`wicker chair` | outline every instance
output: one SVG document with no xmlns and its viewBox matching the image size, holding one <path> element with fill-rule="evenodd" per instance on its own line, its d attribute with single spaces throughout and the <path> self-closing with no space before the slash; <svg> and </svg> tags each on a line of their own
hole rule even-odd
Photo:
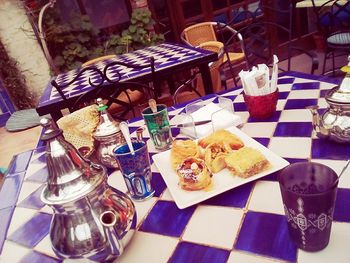
<svg viewBox="0 0 350 263">
<path fill-rule="evenodd" d="M 244 51 L 243 40 L 241 36 L 238 32 L 228 25 L 220 22 L 202 22 L 185 28 L 181 34 L 181 38 L 183 42 L 189 45 L 197 47 L 206 42 L 213 41 L 218 41 L 223 43 L 223 54 L 224 52 L 221 69 L 225 65 L 229 66 L 231 72 L 231 76 L 235 82 L 235 79 L 233 70 L 233 66 L 238 63 L 245 62 L 246 57 Z M 222 84 L 226 86 L 226 78 L 222 78 Z M 230 36 L 224 39 L 223 35 L 223 31 Z"/>
<path fill-rule="evenodd" d="M 174 104 L 182 103 L 200 97 L 205 94 L 203 83 L 203 81 L 198 71 L 193 71 L 191 78 L 186 81 L 180 85 L 173 95 L 173 100 Z M 224 59 L 223 52 L 223 43 L 216 41 L 210 41 L 199 44 L 198 47 L 199 47 L 219 54 L 219 58 L 217 61 L 210 63 L 210 69 L 211 77 L 213 85 L 213 90 L 215 93 L 220 91 L 222 86 L 221 83 L 220 72 L 220 68 L 222 64 Z"/>
</svg>

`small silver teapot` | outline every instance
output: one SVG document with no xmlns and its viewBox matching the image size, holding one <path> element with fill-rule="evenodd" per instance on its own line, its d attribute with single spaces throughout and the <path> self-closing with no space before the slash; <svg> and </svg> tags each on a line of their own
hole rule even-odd
<svg viewBox="0 0 350 263">
<path fill-rule="evenodd" d="M 107 184 L 107 177 L 106 168 L 100 165 L 95 164 L 82 156 L 73 146 L 65 140 L 62 134 L 62 130 L 58 129 L 47 119 L 42 119 L 41 123 L 45 130 L 41 138 L 46 144 L 46 159 L 48 171 L 47 184 L 41 193 L 41 200 L 52 208 L 54 212 L 50 229 L 50 237 L 53 250 L 60 258 L 83 258 L 101 262 L 114 259 L 120 256 L 133 235 L 136 222 L 136 211 L 133 203 L 127 195 L 113 188 Z"/>
<path fill-rule="evenodd" d="M 118 168 L 117 162 L 113 154 L 113 150 L 118 146 L 125 143 L 125 139 L 120 131 L 118 123 L 113 120 L 113 119 L 107 111 L 107 106 L 103 104 L 103 100 L 100 98 L 97 99 L 98 108 L 100 115 L 100 120 L 98 125 L 94 133 L 93 132 L 93 137 L 95 141 L 96 148 L 95 153 L 97 160 L 103 165 L 109 168 Z"/>
<path fill-rule="evenodd" d="M 334 141 L 342 143 L 350 143 L 350 71 L 345 77 L 339 87 L 336 87 L 327 92 L 325 98 L 329 106 L 325 112 L 321 115 L 317 112 L 318 106 L 308 106 L 307 108 L 311 111 L 313 118 L 313 127 L 316 132 L 317 136 L 321 138 L 329 138 Z M 342 68 L 343 69 L 350 68 L 350 55 L 349 57 L 349 65 Z"/>
</svg>

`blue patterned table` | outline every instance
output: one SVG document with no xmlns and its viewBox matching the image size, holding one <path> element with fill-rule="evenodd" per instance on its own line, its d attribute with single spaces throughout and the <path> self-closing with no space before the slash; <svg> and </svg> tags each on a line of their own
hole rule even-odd
<svg viewBox="0 0 350 263">
<path fill-rule="evenodd" d="M 209 94 L 213 92 L 212 84 L 208 64 L 218 59 L 217 54 L 206 50 L 176 44 L 164 43 L 154 46 L 148 47 L 132 52 L 117 56 L 115 58 L 104 60 L 94 64 L 99 69 L 103 72 L 104 67 L 111 62 L 121 62 L 129 64 L 145 65 L 149 63 L 150 56 L 154 58 L 155 66 L 155 74 L 157 78 L 164 79 L 174 74 L 175 72 L 198 67 L 204 77 L 203 81 L 205 90 Z M 79 96 L 92 89 L 89 83 L 89 78 L 94 83 L 99 83 L 99 75 L 95 72 L 89 70 L 83 73 L 80 78 L 70 85 L 61 90 L 68 101 L 65 101 L 51 84 L 46 87 L 36 109 L 39 115 L 51 114 L 55 120 L 62 116 L 60 110 L 72 105 Z M 130 80 L 137 81 L 141 80 L 146 81 L 151 75 L 151 70 L 149 67 L 144 69 L 134 69 L 119 65 L 111 67 L 108 71 L 108 77 L 115 81 L 118 71 L 122 81 Z M 81 69 L 76 69 L 63 74 L 59 74 L 56 78 L 57 84 L 61 86 L 73 80 L 74 78 Z"/>
<path fill-rule="evenodd" d="M 152 163 L 153 181 L 156 193 L 154 197 L 144 202 L 135 202 L 138 215 L 137 232 L 119 262 L 272 262 L 350 262 L 350 254 L 347 247 L 350 242 L 350 171 L 346 172 L 340 181 L 335 210 L 330 243 L 325 250 L 315 253 L 307 253 L 296 248 L 290 240 L 287 229 L 276 173 L 229 191 L 197 205 L 181 210 L 177 208 L 157 168 Z M 225 91 L 222 95 L 233 100 L 236 113 L 240 115 L 245 123 L 242 130 L 270 149 L 290 162 L 310 160 L 327 164 L 339 173 L 350 155 L 349 146 L 337 144 L 316 138 L 312 132 L 311 115 L 304 107 L 308 105 L 318 104 L 323 110 L 327 105 L 324 98 L 326 91 L 335 86 L 339 82 L 330 79 L 293 72 L 280 75 L 279 82 L 280 97 L 275 115 L 268 120 L 256 121 L 249 118 L 240 90 Z M 47 175 L 43 146 L 35 150 L 17 155 L 13 161 L 0 194 L 0 262 L 55 262 L 59 261 L 51 250 L 48 234 L 52 211 L 40 201 L 39 197 Z M 118 171 L 109 176 L 109 183 L 119 189 L 125 191 L 126 187 Z M 140 118 L 130 123 L 132 133 L 144 122 Z M 170 115 L 173 119 L 184 107 L 171 107 Z M 149 142 L 150 155 L 157 153 L 150 141 Z M 213 99 L 213 95 L 208 95 L 205 99 Z M 179 132 L 174 130 L 174 136 Z"/>
</svg>

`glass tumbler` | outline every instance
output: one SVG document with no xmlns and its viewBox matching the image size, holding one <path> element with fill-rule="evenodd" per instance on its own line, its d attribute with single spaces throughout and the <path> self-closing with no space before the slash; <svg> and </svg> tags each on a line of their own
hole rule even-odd
<svg viewBox="0 0 350 263">
<path fill-rule="evenodd" d="M 291 238 L 298 247 L 306 251 L 317 251 L 321 250 L 327 246 L 329 242 L 338 182 L 336 173 L 330 168 L 322 164 L 310 162 L 299 162 L 287 166 L 279 175 L 279 181 L 285 213 L 288 223 L 288 227 Z"/>
</svg>

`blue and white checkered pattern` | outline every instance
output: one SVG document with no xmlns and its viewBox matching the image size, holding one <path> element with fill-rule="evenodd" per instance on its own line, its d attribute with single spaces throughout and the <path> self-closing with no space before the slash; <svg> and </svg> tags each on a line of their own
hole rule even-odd
<svg viewBox="0 0 350 263">
<path fill-rule="evenodd" d="M 153 181 L 155 196 L 145 202 L 135 202 L 138 215 L 137 230 L 133 239 L 119 260 L 121 262 L 274 262 L 350 262 L 350 255 L 347 251 L 350 240 L 350 171 L 346 172 L 340 181 L 335 210 L 330 243 L 322 252 L 308 253 L 296 248 L 289 237 L 276 173 L 221 194 L 201 203 L 182 210 L 178 209 L 156 167 L 152 163 Z M 324 110 L 327 106 L 324 98 L 326 91 L 338 84 L 334 80 L 293 72 L 281 75 L 278 83 L 280 94 L 276 113 L 270 119 L 259 121 L 250 119 L 240 90 L 231 90 L 220 94 L 232 100 L 236 113 L 241 116 L 244 122 L 243 131 L 291 163 L 305 160 L 318 162 L 331 166 L 338 174 L 350 156 L 349 145 L 340 144 L 316 138 L 312 130 L 311 115 L 305 106 L 317 104 Z M 42 146 L 36 150 L 20 154 L 15 158 L 0 194 L 0 261 L 9 262 L 59 262 L 51 248 L 48 235 L 52 210 L 41 202 L 39 196 L 47 176 L 44 151 Z M 109 176 L 109 184 L 123 191 L 127 190 L 120 172 L 116 171 Z M 143 119 L 130 120 L 130 128 L 134 136 L 136 128 L 144 125 Z M 183 106 L 169 108 L 169 113 L 171 120 L 183 110 Z M 151 142 L 147 140 L 149 152 L 151 156 L 157 152 Z M 204 98 L 210 100 L 215 97 L 210 95 Z M 174 129 L 174 137 L 180 132 Z M 150 138 L 145 131 L 145 138 Z"/>
<path fill-rule="evenodd" d="M 208 51 L 204 50 L 195 49 L 191 47 L 187 47 L 174 44 L 164 43 L 159 45 L 149 47 L 139 50 L 121 55 L 114 58 L 101 61 L 93 65 L 103 72 L 104 67 L 111 62 L 122 62 L 130 64 L 134 64 L 142 66 L 150 63 L 150 57 L 153 57 L 155 61 L 155 70 L 162 70 L 167 68 L 176 66 L 188 61 L 203 57 L 208 54 Z M 100 83 L 99 76 L 95 71 L 86 71 L 81 76 L 81 77 L 72 84 L 62 89 L 64 95 L 68 98 L 79 95 L 84 93 L 92 88 L 89 82 L 89 77 L 93 83 Z M 108 71 L 108 76 L 112 81 L 118 78 L 118 71 L 121 76 L 121 81 L 135 78 L 150 73 L 151 69 L 148 67 L 144 69 L 134 69 L 119 65 L 114 65 Z M 41 98 L 38 107 L 63 100 L 55 88 L 50 85 L 49 84 Z M 58 85 L 63 85 L 73 80 L 79 71 L 81 69 L 77 69 L 59 75 L 55 78 Z"/>
</svg>

